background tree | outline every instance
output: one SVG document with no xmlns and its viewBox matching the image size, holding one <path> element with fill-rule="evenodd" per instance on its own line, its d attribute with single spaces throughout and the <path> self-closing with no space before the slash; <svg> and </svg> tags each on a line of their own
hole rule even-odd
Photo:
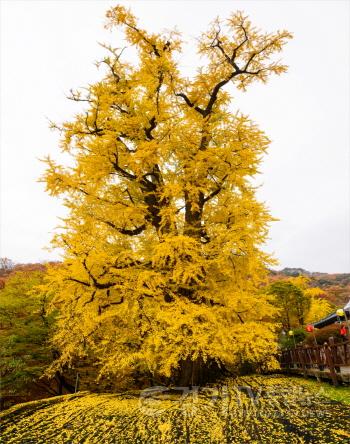
<svg viewBox="0 0 350 444">
<path fill-rule="evenodd" d="M 72 166 L 64 167 L 48 158 L 45 179 L 48 192 L 55 196 L 62 196 L 70 211 L 62 234 L 56 236 L 54 244 L 65 249 L 64 267 L 53 270 L 49 281 L 50 289 L 55 295 L 54 304 L 61 312 L 54 342 L 61 352 L 53 370 L 89 353 L 94 353 L 103 374 L 112 374 L 122 379 L 132 371 L 147 372 L 153 375 L 174 376 L 183 383 L 199 381 L 201 368 L 213 363 L 236 366 L 245 361 L 253 363 L 267 362 L 274 349 L 274 310 L 268 295 L 262 296 L 256 292 L 272 259 L 258 248 L 266 239 L 270 215 L 256 199 L 251 181 L 269 144 L 269 140 L 248 117 L 229 109 L 231 96 L 223 88 L 229 84 L 244 90 L 255 81 L 266 82 L 269 75 L 285 73 L 286 67 L 274 58 L 291 36 L 287 31 L 265 34 L 256 29 L 242 13 L 233 14 L 227 21 L 215 20 L 199 40 L 198 51 L 205 61 L 193 79 L 182 77 L 175 55 L 182 50 L 179 33 L 149 33 L 141 28 L 132 14 L 120 5 L 108 11 L 108 27 L 124 29 L 127 44 L 137 49 L 140 63 L 133 65 L 123 60 L 125 50 L 106 46 L 109 55 L 98 65 L 107 69 L 102 80 L 81 91 L 71 91 L 70 99 L 87 106 L 73 121 L 53 126 L 62 132 L 62 150 L 73 157 Z"/>
<path fill-rule="evenodd" d="M 290 283 L 291 282 L 302 290 L 306 298 L 309 298 L 309 302 L 305 304 L 306 312 L 304 313 L 303 320 L 305 324 L 315 322 L 330 314 L 335 308 L 326 298 L 326 293 L 323 289 L 318 287 L 312 286 L 312 282 L 310 278 L 305 276 L 300 275 L 300 276 L 290 278 Z"/>
<path fill-rule="evenodd" d="M 8 274 L 14 267 L 14 262 L 10 259 L 6 257 L 1 257 L 0 260 L 0 276 L 2 276 Z"/>
<path fill-rule="evenodd" d="M 311 282 L 310 279 L 304 276 L 299 276 L 283 280 L 276 281 L 267 287 L 266 291 L 270 294 L 274 296 L 274 304 L 279 310 L 279 319 L 284 329 L 289 330 L 292 328 L 304 327 L 306 324 L 314 322 L 330 314 L 334 307 L 324 298 L 325 292 L 321 289 L 317 287 L 310 287 Z"/>
<path fill-rule="evenodd" d="M 0 290 L 0 361 L 1 397 L 20 395 L 23 399 L 38 392 L 55 393 L 44 382 L 39 380 L 45 369 L 52 361 L 51 347 L 48 343 L 48 335 L 53 316 L 47 314 L 47 302 L 46 294 L 34 288 L 43 283 L 44 272 L 40 271 L 22 272 L 14 272 L 7 280 L 5 288 Z"/>
<path fill-rule="evenodd" d="M 330 314 L 336 307 L 330 303 L 325 297 L 326 294 L 325 291 L 317 287 L 315 288 L 309 288 L 305 290 L 306 294 L 310 297 L 311 301 L 310 302 L 310 307 L 305 319 L 305 321 L 307 324 L 315 322 L 325 317 Z"/>
<path fill-rule="evenodd" d="M 311 299 L 310 308 L 306 316 L 305 321 L 307 324 L 315 322 L 320 320 L 328 315 L 332 312 L 333 308 L 331 304 L 325 299 L 320 298 L 316 296 L 312 296 Z"/>
<path fill-rule="evenodd" d="M 288 280 L 283 281 L 276 281 L 268 287 L 268 293 L 275 296 L 274 302 L 279 310 L 279 314 L 278 318 L 284 329 L 289 330 L 294 327 L 304 326 L 305 317 L 310 307 L 310 300 L 309 296 L 305 294 L 301 288 Z"/>
</svg>

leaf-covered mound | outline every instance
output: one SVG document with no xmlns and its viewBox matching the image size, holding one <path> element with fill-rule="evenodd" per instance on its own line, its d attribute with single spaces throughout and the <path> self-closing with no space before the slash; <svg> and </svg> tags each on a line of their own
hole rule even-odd
<svg viewBox="0 0 350 444">
<path fill-rule="evenodd" d="M 283 377 L 263 377 L 259 376 L 226 381 L 219 387 L 208 387 L 199 391 L 194 390 L 184 395 L 174 390 L 163 391 L 159 388 L 138 393 L 108 394 L 90 394 L 86 392 L 22 404 L 3 412 L 1 429 L 2 443 L 40 444 L 79 443 L 128 443 L 132 444 L 171 443 L 236 443 L 240 444 L 247 443 L 291 443 L 344 444 L 350 441 L 350 434 L 348 430 L 349 410 L 346 405 L 323 397 L 314 390 L 310 391 L 306 385 Z"/>
</svg>

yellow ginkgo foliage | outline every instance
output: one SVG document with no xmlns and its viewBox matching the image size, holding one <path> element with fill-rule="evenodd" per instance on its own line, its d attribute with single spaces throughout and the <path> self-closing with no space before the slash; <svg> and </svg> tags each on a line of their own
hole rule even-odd
<svg viewBox="0 0 350 444">
<path fill-rule="evenodd" d="M 120 5 L 107 11 L 108 27 L 124 29 L 127 47 L 135 47 L 139 58 L 137 64 L 127 63 L 127 51 L 107 46 L 108 55 L 99 65 L 105 68 L 102 80 L 81 91 L 72 91 L 70 98 L 82 104 L 82 110 L 72 121 L 54 126 L 62 131 L 61 148 L 73 158 L 70 167 L 58 165 L 48 157 L 45 178 L 49 194 L 63 197 L 65 206 L 70 210 L 62 232 L 55 237 L 53 244 L 65 250 L 64 264 L 50 272 L 47 285 L 54 295 L 53 304 L 60 312 L 54 341 L 59 356 L 52 369 L 74 364 L 75 360 L 87 355 L 93 356 L 102 374 L 110 374 L 122 377 L 136 371 L 165 377 L 176 376 L 182 383 L 198 381 L 206 368 L 213 364 L 234 367 L 244 362 L 272 366 L 275 347 L 273 316 L 275 311 L 268 297 L 257 290 L 273 260 L 259 248 L 265 240 L 271 216 L 261 203 L 257 201 L 251 179 L 258 171 L 259 163 L 270 141 L 248 117 L 230 109 L 231 98 L 224 86 L 230 84 L 244 90 L 255 81 L 266 82 L 270 74 L 281 74 L 287 69 L 276 57 L 291 36 L 286 30 L 267 35 L 253 27 L 249 19 L 238 11 L 225 21 L 215 20 L 198 41 L 198 51 L 204 61 L 192 80 L 182 76 L 177 61 L 177 54 L 181 53 L 181 37 L 177 32 L 151 33 L 140 28 L 133 14 Z"/>
<path fill-rule="evenodd" d="M 308 288 L 305 292 L 310 298 L 310 307 L 306 317 L 306 323 L 311 323 L 316 322 L 320 320 L 333 312 L 333 308 L 332 306 L 327 299 L 322 297 L 326 294 L 322 289 L 318 288 Z"/>
</svg>

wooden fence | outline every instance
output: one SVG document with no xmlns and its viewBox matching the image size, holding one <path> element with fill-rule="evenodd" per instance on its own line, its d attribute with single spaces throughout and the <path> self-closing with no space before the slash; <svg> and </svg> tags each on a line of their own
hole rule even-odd
<svg viewBox="0 0 350 444">
<path fill-rule="evenodd" d="M 280 355 L 280 364 L 283 371 L 290 373 L 295 373 L 323 378 L 331 379 L 333 384 L 337 385 L 339 381 L 350 383 L 350 339 L 341 343 L 335 343 L 333 338 L 329 338 L 328 342 L 322 345 L 306 346 L 298 346 L 292 349 L 282 351 Z"/>
</svg>

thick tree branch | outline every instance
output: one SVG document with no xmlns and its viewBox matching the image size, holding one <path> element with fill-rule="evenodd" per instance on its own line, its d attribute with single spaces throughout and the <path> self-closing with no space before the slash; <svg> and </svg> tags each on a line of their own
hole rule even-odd
<svg viewBox="0 0 350 444">
<path fill-rule="evenodd" d="M 85 286 L 90 287 L 90 284 L 87 282 L 82 281 L 78 279 L 70 277 L 71 278 L 67 278 L 67 280 L 75 282 L 81 284 Z"/>
<path fill-rule="evenodd" d="M 211 192 L 208 196 L 204 197 L 204 202 L 207 202 L 214 197 L 219 194 L 222 189 L 223 185 L 225 181 L 228 176 L 229 175 L 225 175 L 223 179 L 222 179 L 220 184 L 218 184 L 218 188 Z"/>
<path fill-rule="evenodd" d="M 152 134 L 153 129 L 155 129 L 157 125 L 157 122 L 155 117 L 153 116 L 149 121 L 150 125 L 149 127 L 144 129 L 145 133 L 146 136 L 148 140 L 154 140 L 154 138 Z"/>
<path fill-rule="evenodd" d="M 185 93 L 175 93 L 175 96 L 180 97 L 184 99 L 186 104 L 190 107 L 193 108 L 203 116 L 204 116 L 205 112 L 206 111 L 197 106 L 192 102 L 191 101 Z"/>
<path fill-rule="evenodd" d="M 99 221 L 107 225 L 116 230 L 120 233 L 125 235 L 134 236 L 142 233 L 146 228 L 146 224 L 142 224 L 142 225 L 133 229 L 128 229 L 119 227 L 113 223 L 100 218 L 95 218 Z"/>
<path fill-rule="evenodd" d="M 103 284 L 98 282 L 96 278 L 93 275 L 90 270 L 87 266 L 86 261 L 86 259 L 85 258 L 82 262 L 82 264 L 84 268 L 88 274 L 94 285 L 96 289 L 107 289 L 112 287 L 116 284 L 111 282 L 103 283 Z"/>
<path fill-rule="evenodd" d="M 111 162 L 116 172 L 119 173 L 122 177 L 127 178 L 131 180 L 136 180 L 137 177 L 133 174 L 120 167 L 118 163 L 118 153 L 114 153 L 115 160 Z"/>
<path fill-rule="evenodd" d="M 120 300 L 116 302 L 110 302 L 106 304 L 98 306 L 100 307 L 98 308 L 105 309 L 109 307 L 109 306 L 116 305 L 121 305 L 124 301 L 124 297 L 122 296 Z"/>
</svg>

